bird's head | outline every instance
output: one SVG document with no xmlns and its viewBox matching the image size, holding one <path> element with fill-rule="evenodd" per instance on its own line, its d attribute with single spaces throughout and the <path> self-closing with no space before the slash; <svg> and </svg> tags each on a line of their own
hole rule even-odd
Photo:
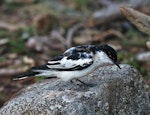
<svg viewBox="0 0 150 115">
<path fill-rule="evenodd" d="M 101 45 L 97 48 L 100 50 L 104 52 L 107 56 L 117 67 L 121 69 L 121 68 L 117 62 L 117 53 L 113 48 L 106 44 L 102 44 L 104 45 Z"/>
</svg>

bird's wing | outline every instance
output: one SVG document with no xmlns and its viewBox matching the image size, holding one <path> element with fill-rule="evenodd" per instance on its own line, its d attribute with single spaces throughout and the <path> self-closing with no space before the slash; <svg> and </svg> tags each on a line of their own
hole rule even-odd
<svg viewBox="0 0 150 115">
<path fill-rule="evenodd" d="M 95 55 L 91 52 L 87 52 L 87 46 L 82 46 L 84 47 L 79 46 L 81 47 L 73 47 L 67 50 L 63 55 L 58 58 L 54 58 L 53 60 L 49 61 L 48 62 L 47 67 L 54 70 L 61 70 L 59 71 L 63 70 L 61 71 L 65 70 L 64 71 L 68 70 L 66 71 L 80 70 L 85 68 L 89 66 L 93 63 L 93 55 Z"/>
<path fill-rule="evenodd" d="M 35 66 L 31 68 L 32 71 L 41 70 L 49 70 L 50 68 L 49 69 L 48 65 L 55 66 L 60 65 L 60 63 L 61 59 L 65 56 L 62 55 L 60 55 L 55 57 L 51 60 L 47 62 L 49 63 L 43 65 Z"/>
<path fill-rule="evenodd" d="M 63 58 L 65 56 L 62 55 L 61 55 L 54 57 L 52 60 L 48 61 L 48 64 L 51 65 L 55 65 L 60 64 L 60 62 Z"/>
</svg>

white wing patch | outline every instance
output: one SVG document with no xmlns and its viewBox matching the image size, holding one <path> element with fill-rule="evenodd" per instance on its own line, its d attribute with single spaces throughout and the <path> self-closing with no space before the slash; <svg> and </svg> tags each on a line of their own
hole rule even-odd
<svg viewBox="0 0 150 115">
<path fill-rule="evenodd" d="M 61 61 L 61 65 L 62 65 L 66 68 L 71 68 L 76 66 L 80 66 L 83 67 L 92 63 L 93 60 L 89 58 L 86 58 L 82 59 L 82 58 L 77 60 L 67 59 L 67 57 L 64 57 Z"/>
<path fill-rule="evenodd" d="M 48 64 L 55 64 L 60 63 L 60 59 L 59 61 L 48 61 Z"/>
<path fill-rule="evenodd" d="M 47 67 L 55 69 L 55 68 L 62 69 L 64 68 L 65 69 L 73 68 L 77 66 L 85 67 L 85 66 L 89 65 L 94 61 L 90 58 L 79 59 L 77 60 L 67 59 L 67 57 L 64 57 L 60 62 L 60 64 L 52 65 L 47 65 Z M 47 62 L 50 63 L 50 62 L 51 61 Z"/>
</svg>

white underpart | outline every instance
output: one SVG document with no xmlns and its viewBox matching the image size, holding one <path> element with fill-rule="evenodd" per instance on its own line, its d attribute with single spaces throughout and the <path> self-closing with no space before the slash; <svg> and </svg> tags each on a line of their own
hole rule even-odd
<svg viewBox="0 0 150 115">
<path fill-rule="evenodd" d="M 64 81 L 68 81 L 72 79 L 79 78 L 91 73 L 92 72 L 98 68 L 107 64 L 113 64 L 113 63 L 109 57 L 103 52 L 98 52 L 94 55 L 93 60 L 94 60 L 93 64 L 92 64 L 88 67 L 82 70 L 70 71 L 61 71 L 43 70 L 43 72 L 41 71 L 43 74 L 38 75 L 40 76 L 41 75 L 50 77 L 51 76 L 57 76 L 57 77 L 62 79 Z M 80 66 L 81 65 L 85 62 L 89 62 L 90 60 L 91 59 L 87 59 L 83 60 L 78 60 L 80 61 L 76 62 L 77 65 L 77 62 Z M 66 61 L 64 58 L 65 61 L 60 62 L 66 64 L 64 65 L 68 67 L 69 65 L 67 64 L 74 64 L 75 62 L 70 61 Z"/>
</svg>

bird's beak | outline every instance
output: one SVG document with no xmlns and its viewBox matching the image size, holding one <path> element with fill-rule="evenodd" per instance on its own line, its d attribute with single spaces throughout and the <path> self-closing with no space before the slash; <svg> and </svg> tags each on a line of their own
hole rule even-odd
<svg viewBox="0 0 150 115">
<path fill-rule="evenodd" d="M 121 69 L 121 68 L 117 62 L 114 62 L 114 63 L 117 67 Z"/>
</svg>

